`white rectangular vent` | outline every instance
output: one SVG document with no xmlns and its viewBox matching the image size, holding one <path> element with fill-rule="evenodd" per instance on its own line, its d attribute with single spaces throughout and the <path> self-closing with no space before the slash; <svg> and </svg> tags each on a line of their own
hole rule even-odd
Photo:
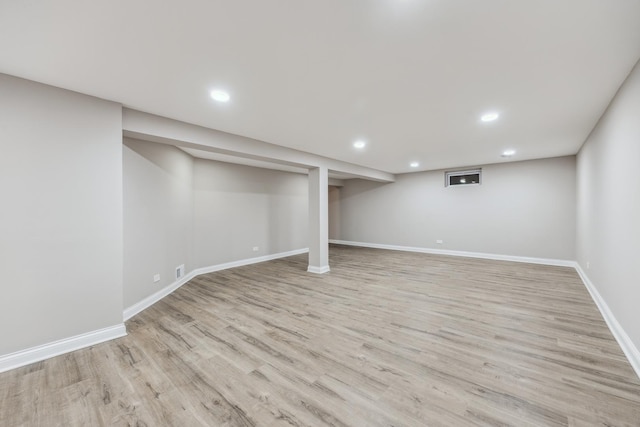
<svg viewBox="0 0 640 427">
<path fill-rule="evenodd" d="M 472 169 L 472 170 L 452 171 L 445 172 L 445 186 L 475 185 L 481 184 L 482 169 Z"/>
</svg>

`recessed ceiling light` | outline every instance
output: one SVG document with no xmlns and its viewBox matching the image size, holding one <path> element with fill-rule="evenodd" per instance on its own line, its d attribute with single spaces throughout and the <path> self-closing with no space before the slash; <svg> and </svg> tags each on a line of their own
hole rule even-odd
<svg viewBox="0 0 640 427">
<path fill-rule="evenodd" d="M 481 116 L 481 121 L 484 122 L 489 122 L 494 121 L 499 118 L 499 114 L 495 112 L 490 112 L 492 113 L 487 113 Z"/>
<path fill-rule="evenodd" d="M 504 157 L 509 157 L 513 156 L 516 152 L 515 150 L 505 150 L 502 154 L 501 156 Z"/>
<path fill-rule="evenodd" d="M 220 90 L 212 90 L 210 93 L 211 98 L 219 102 L 227 102 L 230 100 L 230 96 L 227 92 Z"/>
<path fill-rule="evenodd" d="M 417 168 L 419 166 L 419 162 L 411 162 L 410 165 L 410 167 L 415 168 Z"/>
<path fill-rule="evenodd" d="M 359 140 L 355 142 L 354 141 L 353 146 L 356 148 L 361 149 L 365 147 L 366 146 L 366 142 L 362 141 L 363 140 Z"/>
</svg>

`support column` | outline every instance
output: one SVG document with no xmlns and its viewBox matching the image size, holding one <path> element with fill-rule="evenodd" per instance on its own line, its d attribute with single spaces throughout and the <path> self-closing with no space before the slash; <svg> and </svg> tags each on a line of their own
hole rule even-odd
<svg viewBox="0 0 640 427">
<path fill-rule="evenodd" d="M 309 259 L 308 272 L 320 274 L 325 273 L 330 271 L 328 259 L 328 247 L 329 243 L 328 234 L 328 169 L 325 167 L 320 167 L 309 170 Z"/>
</svg>

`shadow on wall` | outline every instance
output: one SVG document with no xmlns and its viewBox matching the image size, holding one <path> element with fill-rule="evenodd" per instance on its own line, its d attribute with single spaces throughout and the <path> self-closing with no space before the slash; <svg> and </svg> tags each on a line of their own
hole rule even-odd
<svg viewBox="0 0 640 427">
<path fill-rule="evenodd" d="M 194 184 L 194 190 L 222 193 L 243 193 L 298 196 L 307 195 L 301 191 L 301 186 L 297 184 L 296 176 L 302 179 L 304 175 L 291 172 L 279 171 L 242 165 L 195 158 L 195 164 L 196 170 Z"/>
<path fill-rule="evenodd" d="M 177 149 L 158 150 L 159 143 L 138 140 L 127 138 L 123 138 L 123 144 L 130 149 L 169 174 L 191 181 L 193 158 L 189 154 Z M 185 159 L 189 159 L 192 164 L 185 163 Z M 172 148 L 174 146 L 166 146 Z"/>
<path fill-rule="evenodd" d="M 367 180 L 361 179 L 350 179 L 349 182 L 349 196 L 355 196 L 372 191 L 378 190 L 386 186 L 393 185 L 395 182 L 387 183 Z M 341 188 L 337 189 L 341 191 L 337 194 L 344 196 Z"/>
<path fill-rule="evenodd" d="M 329 211 L 328 219 L 329 221 L 329 239 L 341 239 L 341 216 L 340 207 L 341 187 L 329 186 L 329 191 L 328 195 L 329 199 L 328 207 Z"/>
</svg>

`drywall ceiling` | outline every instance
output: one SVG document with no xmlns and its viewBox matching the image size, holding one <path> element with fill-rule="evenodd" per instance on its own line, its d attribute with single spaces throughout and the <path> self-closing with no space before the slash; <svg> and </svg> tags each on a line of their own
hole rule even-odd
<svg viewBox="0 0 640 427">
<path fill-rule="evenodd" d="M 128 107 L 325 156 L 394 173 L 575 154 L 640 55 L 640 0 L 459 0 L 339 0 L 305 1 L 213 0 L 162 2 L 147 0 L 74 1 L 62 0 L 54 2 L 0 1 L 0 72 L 50 84 L 122 103 Z M 214 87 L 228 91 L 232 99 L 226 104 L 215 103 L 208 95 Z M 479 116 L 491 110 L 501 113 L 497 122 L 482 123 Z M 351 144 L 358 138 L 368 142 L 365 148 L 357 151 Z M 516 155 L 508 159 L 499 156 L 504 149 L 516 149 Z M 417 170 L 409 167 L 411 160 L 421 162 Z"/>
</svg>

